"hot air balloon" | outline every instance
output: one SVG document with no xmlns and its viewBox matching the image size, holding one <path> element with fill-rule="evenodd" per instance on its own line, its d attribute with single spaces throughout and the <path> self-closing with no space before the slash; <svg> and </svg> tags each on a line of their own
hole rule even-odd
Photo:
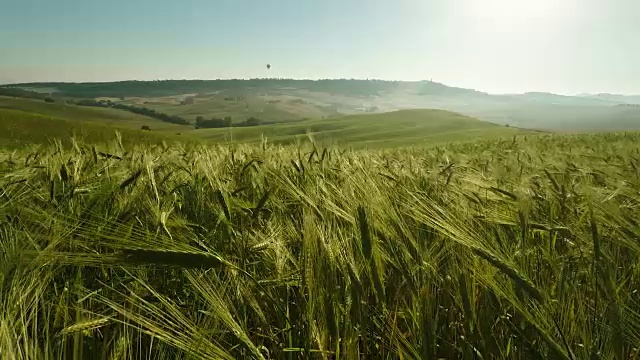
<svg viewBox="0 0 640 360">
<path fill-rule="evenodd" d="M 267 64 L 266 67 L 268 70 L 272 67 L 271 66 L 270 64 Z"/>
</svg>

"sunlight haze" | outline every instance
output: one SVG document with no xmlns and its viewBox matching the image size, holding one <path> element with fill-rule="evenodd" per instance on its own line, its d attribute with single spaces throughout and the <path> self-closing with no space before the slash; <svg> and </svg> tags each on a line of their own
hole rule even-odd
<svg viewBox="0 0 640 360">
<path fill-rule="evenodd" d="M 372 78 L 394 80 L 432 80 L 455 86 L 472 88 L 493 93 L 540 91 L 568 94 L 609 92 L 631 94 L 640 93 L 640 2 L 633 0 L 463 0 L 343 1 L 339 0 L 309 1 L 276 0 L 264 1 L 145 0 L 132 2 L 121 0 L 107 2 L 68 0 L 59 1 L 25 0 L 11 2 L 4 0 L 0 19 L 0 83 L 43 81 L 91 81 L 276 77 L 285 78 Z M 265 66 L 268 62 L 274 66 L 268 72 Z"/>
</svg>

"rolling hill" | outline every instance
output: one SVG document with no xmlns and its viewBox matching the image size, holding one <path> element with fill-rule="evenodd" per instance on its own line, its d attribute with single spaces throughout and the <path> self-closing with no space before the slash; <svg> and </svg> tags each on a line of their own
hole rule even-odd
<svg viewBox="0 0 640 360">
<path fill-rule="evenodd" d="M 4 85 L 0 89 L 36 91 L 38 96 L 51 96 L 57 98 L 109 98 L 113 101 L 150 108 L 167 114 L 179 116 L 192 121 L 198 116 L 222 118 L 228 116 L 239 121 L 255 117 L 267 122 L 288 122 L 337 116 L 411 109 L 438 109 L 452 111 L 499 124 L 556 131 L 611 130 L 640 130 L 640 107 L 628 107 L 621 109 L 618 105 L 638 104 L 640 96 L 630 96 L 607 94 L 568 96 L 539 92 L 520 94 L 490 94 L 476 90 L 454 87 L 431 81 L 418 81 L 410 82 L 367 80 L 324 80 L 252 79 L 248 80 L 193 80 L 131 81 L 104 83 L 37 83 Z"/>
<path fill-rule="evenodd" d="M 102 144 L 116 140 L 116 130 L 122 135 L 123 144 L 133 145 L 138 144 L 158 144 L 171 138 L 171 136 L 137 130 L 122 128 L 118 129 L 103 123 L 74 120 L 54 117 L 17 110 L 0 109 L 0 147 L 7 148 L 16 148 L 28 145 L 48 144 L 55 140 L 59 140 L 64 144 L 69 144 L 72 137 L 89 144 Z"/>
<path fill-rule="evenodd" d="M 523 131 L 482 121 L 459 114 L 441 110 L 403 110 L 378 114 L 352 115 L 343 117 L 241 128 L 213 129 L 201 129 L 193 132 L 197 136 L 211 141 L 222 142 L 259 142 L 265 136 L 270 142 L 287 143 L 309 139 L 325 145 L 346 146 L 356 148 L 371 148 L 394 147 L 413 145 L 429 145 L 468 140 L 480 137 L 487 138 L 508 136 L 524 133 Z"/>
<path fill-rule="evenodd" d="M 626 95 L 618 94 L 602 93 L 597 94 L 582 94 L 578 96 L 590 99 L 597 99 L 620 104 L 640 104 L 640 95 L 630 95 L 632 96 Z"/>
<path fill-rule="evenodd" d="M 239 127 L 216 129 L 195 129 L 190 126 L 175 125 L 120 110 L 69 105 L 62 103 L 46 103 L 38 100 L 0 98 L 0 144 L 13 147 L 22 145 L 43 143 L 55 138 L 67 141 L 72 134 L 83 138 L 88 142 L 104 142 L 115 138 L 114 130 L 119 130 L 127 142 L 159 142 L 165 139 L 181 139 L 185 141 L 205 141 L 213 143 L 232 143 L 257 142 L 265 138 L 274 143 L 287 143 L 312 140 L 320 144 L 359 148 L 376 148 L 412 145 L 427 145 L 489 137 L 510 136 L 523 131 L 482 121 L 459 114 L 441 110 L 404 110 L 385 113 L 352 115 L 248 127 Z M 140 124 L 149 124 L 154 131 L 140 131 Z"/>
<path fill-rule="evenodd" d="M 109 125 L 120 128 L 139 129 L 145 124 L 155 130 L 173 130 L 180 131 L 184 126 L 163 122 L 156 119 L 117 109 L 80 106 L 68 104 L 63 101 L 48 103 L 41 100 L 14 98 L 0 96 L 0 109 L 9 110 L 16 110 L 28 113 L 63 119 L 98 123 L 104 125 Z"/>
<path fill-rule="evenodd" d="M 220 93 L 216 94 L 196 94 L 148 98 L 142 97 L 127 98 L 118 102 L 129 105 L 146 107 L 166 114 L 179 116 L 193 122 L 199 115 L 208 119 L 230 117 L 238 122 L 254 117 L 266 122 L 282 122 L 299 121 L 305 119 L 340 115 L 339 109 L 318 101 L 306 100 L 300 97 L 283 95 L 272 95 L 261 94 L 237 96 Z"/>
<path fill-rule="evenodd" d="M 68 145 L 72 136 L 94 144 L 109 142 L 116 139 L 116 130 L 122 135 L 123 143 L 130 144 L 144 143 L 148 144 L 159 143 L 164 140 L 183 139 L 175 134 L 183 129 L 192 130 L 191 126 L 183 126 L 166 123 L 158 120 L 116 109 L 94 108 L 71 105 L 60 103 L 48 103 L 38 100 L 0 97 L 0 146 L 11 148 L 19 147 L 30 144 L 46 144 L 57 138 Z M 143 125 L 150 126 L 154 131 L 144 131 L 139 129 Z"/>
</svg>

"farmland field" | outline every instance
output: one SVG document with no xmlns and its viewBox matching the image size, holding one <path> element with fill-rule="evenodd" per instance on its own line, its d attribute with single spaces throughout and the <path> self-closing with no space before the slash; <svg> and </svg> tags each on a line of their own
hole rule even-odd
<svg viewBox="0 0 640 360">
<path fill-rule="evenodd" d="M 118 109 L 71 105 L 63 103 L 46 103 L 40 100 L 0 97 L 0 145 L 16 147 L 23 143 L 40 144 L 56 139 L 68 142 L 72 133 L 90 143 L 101 143 L 114 138 L 115 129 L 128 136 L 124 136 L 125 141 L 132 139 L 147 139 L 158 144 L 164 139 L 175 140 L 178 134 L 182 142 L 205 141 L 211 143 L 258 143 L 266 139 L 272 143 L 289 144 L 311 139 L 320 145 L 360 148 L 391 148 L 401 146 L 430 145 L 481 138 L 497 138 L 533 133 L 478 120 L 470 117 L 442 110 L 405 110 L 386 113 L 340 116 L 322 119 L 302 120 L 258 126 L 209 129 L 196 129 L 190 125 L 177 125 Z M 141 126 L 148 126 L 152 131 L 140 131 Z"/>
<path fill-rule="evenodd" d="M 0 111 L 9 110 L 19 111 L 42 116 L 75 121 L 80 121 L 93 124 L 104 125 L 108 125 L 112 127 L 124 129 L 140 129 L 144 124 L 155 130 L 184 131 L 185 126 L 163 122 L 149 117 L 135 114 L 126 111 L 109 108 L 102 108 L 71 105 L 62 102 L 50 103 L 46 103 L 40 100 L 13 98 L 0 96 Z"/>
<path fill-rule="evenodd" d="M 443 110 L 404 110 L 386 113 L 344 116 L 261 126 L 219 129 L 200 129 L 192 133 L 198 137 L 215 142 L 227 142 L 231 141 L 245 143 L 259 142 L 266 138 L 270 141 L 284 144 L 311 139 L 319 144 L 358 148 L 392 148 L 413 145 L 430 145 L 481 138 L 498 138 L 533 133 L 502 126 Z"/>
<path fill-rule="evenodd" d="M 117 140 L 119 135 L 124 144 L 159 144 L 165 141 L 172 141 L 179 138 L 173 133 L 159 133 L 132 129 L 130 126 L 118 127 L 111 127 L 105 122 L 93 120 L 79 120 L 73 117 L 67 118 L 60 118 L 17 110 L 0 109 L 0 150 L 18 148 L 31 145 L 41 145 L 51 144 L 58 141 L 67 146 L 72 143 L 72 138 L 94 144 L 100 144 Z M 194 142 L 198 139 L 180 137 L 180 142 Z"/>
<path fill-rule="evenodd" d="M 237 358 L 416 359 L 631 359 L 640 357 L 640 226 L 640 133 L 610 133 L 568 136 L 528 134 L 434 146 L 379 150 L 344 150 L 311 145 L 279 146 L 267 142 L 222 146 L 123 143 L 54 145 L 0 152 L 0 351 L 6 359 L 108 358 L 113 359 L 229 359 Z"/>
<path fill-rule="evenodd" d="M 223 118 L 229 116 L 238 121 L 245 120 L 250 117 L 256 117 L 268 122 L 288 122 L 299 121 L 306 118 L 318 118 L 331 115 L 340 115 L 337 111 L 321 102 L 313 103 L 303 100 L 299 97 L 287 96 L 246 95 L 240 96 L 233 96 L 229 94 L 208 94 L 204 95 L 188 94 L 180 96 L 170 96 L 154 98 L 139 97 L 129 98 L 121 102 L 125 104 L 148 107 L 167 114 L 180 116 L 193 121 L 198 116 Z M 193 103 L 187 104 L 179 103 L 189 97 L 193 98 Z"/>
</svg>

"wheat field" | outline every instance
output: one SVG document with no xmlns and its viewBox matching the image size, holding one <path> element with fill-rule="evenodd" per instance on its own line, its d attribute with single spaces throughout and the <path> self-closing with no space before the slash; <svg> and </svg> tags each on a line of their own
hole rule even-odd
<svg viewBox="0 0 640 360">
<path fill-rule="evenodd" d="M 295 146 L 255 145 L 212 146 L 171 144 L 129 145 L 121 140 L 101 146 L 72 142 L 0 152 L 0 357 L 6 359 L 457 359 L 630 359 L 640 357 L 640 133 L 613 133 L 588 135 L 537 135 L 423 148 L 350 151 L 317 147 L 310 143 Z"/>
</svg>

